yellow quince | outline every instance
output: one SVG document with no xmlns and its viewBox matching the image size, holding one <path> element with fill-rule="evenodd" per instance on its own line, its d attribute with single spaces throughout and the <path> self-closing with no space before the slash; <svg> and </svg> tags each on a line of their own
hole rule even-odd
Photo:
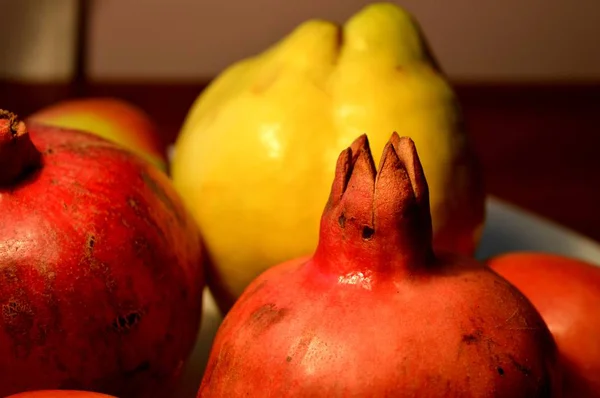
<svg viewBox="0 0 600 398">
<path fill-rule="evenodd" d="M 456 96 L 434 60 L 416 21 L 403 9 L 391 3 L 374 3 L 360 10 L 341 27 L 325 20 L 310 20 L 300 25 L 288 36 L 256 56 L 235 63 L 220 74 L 198 98 L 190 110 L 176 143 L 172 167 L 173 181 L 202 230 L 212 262 L 208 283 L 222 311 L 227 311 L 249 282 L 268 267 L 289 259 L 311 253 L 316 247 L 320 218 L 329 193 L 338 154 L 363 132 L 367 134 L 377 162 L 385 144 L 394 131 L 411 137 L 416 145 L 430 186 L 435 249 L 472 254 L 477 244 L 484 219 L 484 193 L 479 172 L 465 133 Z"/>
</svg>

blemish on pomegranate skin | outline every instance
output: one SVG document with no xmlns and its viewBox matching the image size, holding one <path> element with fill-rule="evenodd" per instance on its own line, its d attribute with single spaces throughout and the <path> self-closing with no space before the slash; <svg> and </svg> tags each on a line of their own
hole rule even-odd
<svg viewBox="0 0 600 398">
<path fill-rule="evenodd" d="M 504 376 L 505 372 L 504 372 L 503 368 L 499 367 L 497 367 L 497 371 L 500 376 Z"/>
<path fill-rule="evenodd" d="M 87 243 L 86 245 L 89 250 L 90 251 L 92 251 L 94 249 L 95 241 L 95 235 L 91 234 L 88 234 L 87 239 Z"/>
<path fill-rule="evenodd" d="M 473 334 L 466 334 L 462 336 L 462 342 L 468 344 L 466 345 L 470 345 L 478 342 L 480 338 L 477 335 Z"/>
<path fill-rule="evenodd" d="M 261 333 L 267 330 L 274 325 L 282 321 L 287 314 L 289 313 L 289 309 L 285 308 L 279 308 L 274 304 L 265 304 L 254 311 L 250 316 L 250 323 L 253 327 L 256 333 Z"/>
<path fill-rule="evenodd" d="M 292 343 L 286 357 L 287 358 L 295 359 L 297 363 L 302 364 L 303 360 L 309 351 L 309 350 L 315 339 L 318 339 L 314 330 L 310 329 L 306 329 L 297 340 Z"/>
<path fill-rule="evenodd" d="M 367 241 L 371 239 L 372 239 L 373 235 L 374 235 L 375 231 L 372 227 L 368 226 L 364 226 L 362 230 L 362 239 Z"/>
<path fill-rule="evenodd" d="M 476 344 L 481 342 L 485 340 L 483 331 L 481 329 L 475 328 L 474 330 L 469 333 L 462 334 L 461 343 L 468 345 Z M 488 341 L 488 345 L 492 342 Z"/>
<path fill-rule="evenodd" d="M 345 226 L 346 218 L 344 213 L 343 213 L 339 216 L 338 221 L 338 223 L 341 228 L 344 228 Z"/>
<path fill-rule="evenodd" d="M 524 365 L 523 365 L 516 360 L 512 355 L 509 355 L 509 358 L 514 367 L 525 376 L 529 376 L 531 374 L 532 370 Z"/>
<path fill-rule="evenodd" d="M 13 319 L 22 314 L 31 316 L 32 312 L 30 307 L 21 303 L 20 301 L 16 300 L 11 300 L 7 303 L 2 305 L 2 315 L 6 323 L 12 323 Z"/>
<path fill-rule="evenodd" d="M 113 330 L 119 333 L 126 333 L 133 329 L 141 321 L 142 315 L 140 311 L 135 311 L 127 314 L 119 316 L 113 321 L 112 326 Z"/>
</svg>

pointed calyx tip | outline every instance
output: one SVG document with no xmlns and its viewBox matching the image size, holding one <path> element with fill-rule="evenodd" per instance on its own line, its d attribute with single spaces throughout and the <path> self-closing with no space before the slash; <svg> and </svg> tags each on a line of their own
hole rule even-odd
<svg viewBox="0 0 600 398">
<path fill-rule="evenodd" d="M 32 142 L 24 122 L 20 121 L 16 114 L 5 110 L 0 110 L 0 186 L 9 185 L 15 183 L 30 170 L 39 167 L 41 163 L 41 155 Z"/>
<path fill-rule="evenodd" d="M 400 137 L 395 131 L 384 148 L 378 171 L 375 166 L 368 138 L 366 134 L 360 136 L 346 149 L 339 155 L 330 200 L 333 204 L 339 202 L 349 186 L 351 180 L 369 185 L 378 186 L 388 184 L 387 178 L 399 179 L 409 184 L 410 192 L 405 192 L 404 195 L 409 194 L 418 202 L 429 206 L 428 199 L 429 194 L 427 183 L 414 141 L 408 136 Z M 394 170 L 403 170 L 398 173 Z"/>
<path fill-rule="evenodd" d="M 374 181 L 376 175 L 376 171 L 370 148 L 369 142 L 366 134 L 362 134 L 352 143 L 350 147 L 341 152 L 338 158 L 336 168 L 335 175 L 330 197 L 330 203 L 334 204 L 340 201 L 343 195 L 346 191 L 350 182 L 351 177 L 356 174 L 357 177 L 369 179 Z"/>
<path fill-rule="evenodd" d="M 378 171 L 375 166 L 366 134 L 361 136 L 339 156 L 330 198 L 323 217 L 324 225 L 338 224 L 334 229 L 338 229 L 348 240 L 352 235 L 358 240 L 376 242 L 388 247 L 402 248 L 404 254 L 412 258 L 429 256 L 431 246 L 432 232 L 428 186 L 413 140 L 394 133 L 385 146 Z"/>
<path fill-rule="evenodd" d="M 384 154 L 381 160 L 379 170 L 379 178 L 381 178 L 381 172 L 385 165 L 387 157 L 397 158 L 400 164 L 396 167 L 402 168 L 405 171 L 411 186 L 413 194 L 417 202 L 427 206 L 427 210 L 429 213 L 429 197 L 428 186 L 420 160 L 417 151 L 415 143 L 410 137 L 406 136 L 400 137 L 395 131 L 384 149 Z M 389 150 L 390 155 L 386 156 Z M 423 203 L 424 200 L 428 203 Z"/>
</svg>

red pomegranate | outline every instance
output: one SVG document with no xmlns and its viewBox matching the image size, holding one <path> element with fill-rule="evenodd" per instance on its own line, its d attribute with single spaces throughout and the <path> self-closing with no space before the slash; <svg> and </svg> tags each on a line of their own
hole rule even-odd
<svg viewBox="0 0 600 398">
<path fill-rule="evenodd" d="M 199 328 L 203 283 L 203 253 L 200 235 L 164 174 L 136 156 L 98 137 L 85 133 L 32 124 L 28 128 L 11 113 L 0 110 L 0 397 L 25 391 L 49 389 L 90 390 L 123 397 L 156 397 L 164 390 L 168 396 L 170 383 L 174 383 L 193 347 Z"/>
<path fill-rule="evenodd" d="M 46 390 L 42 391 L 36 391 L 21 393 L 13 395 L 5 398 L 117 398 L 108 395 L 91 392 L 82 391 L 66 390 Z"/>
<path fill-rule="evenodd" d="M 558 374 L 555 370 L 556 354 L 553 339 L 539 314 L 519 291 L 492 271 L 471 259 L 433 253 L 428 188 L 413 142 L 394 134 L 386 146 L 377 174 L 366 136 L 362 137 L 340 155 L 330 197 L 322 216 L 318 248 L 312 257 L 288 262 L 270 269 L 253 281 L 226 317 L 216 337 L 198 397 L 414 397 L 552 397 L 557 395 Z"/>
<path fill-rule="evenodd" d="M 488 265 L 522 291 L 541 313 L 555 339 L 564 368 L 565 397 L 574 398 L 600 398 L 600 268 L 582 261 L 558 255 L 533 252 L 516 252 L 497 256 L 488 260 Z"/>
</svg>

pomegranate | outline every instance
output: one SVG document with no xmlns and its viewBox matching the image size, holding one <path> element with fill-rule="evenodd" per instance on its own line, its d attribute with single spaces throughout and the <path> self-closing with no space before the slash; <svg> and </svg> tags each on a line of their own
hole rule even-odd
<svg viewBox="0 0 600 398">
<path fill-rule="evenodd" d="M 123 397 L 153 397 L 168 393 L 193 347 L 199 328 L 203 283 L 203 251 L 200 235 L 164 173 L 124 149 L 91 134 L 34 124 L 27 127 L 8 111 L 0 112 L 0 397 L 24 391 L 50 389 L 90 390 Z"/>
<path fill-rule="evenodd" d="M 285 263 L 268 270 L 252 282 L 225 318 L 217 334 L 197 397 L 347 397 L 555 397 L 560 382 L 556 368 L 556 349 L 553 339 L 539 314 L 518 290 L 486 267 L 468 258 L 433 253 L 428 188 L 414 144 L 409 138 L 394 134 L 385 147 L 377 174 L 366 136 L 362 136 L 340 154 L 329 200 L 322 215 L 318 247 L 313 256 Z"/>
<path fill-rule="evenodd" d="M 47 390 L 43 391 L 36 391 L 28 392 L 12 395 L 5 398 L 115 398 L 115 397 L 103 394 L 96 393 L 92 392 L 81 391 L 67 390 Z"/>
<path fill-rule="evenodd" d="M 564 369 L 564 378 L 565 396 L 575 398 L 593 398 L 600 397 L 600 267 L 578 260 L 559 255 L 533 252 L 516 252 L 497 256 L 488 260 L 488 265 L 518 288 L 526 295 L 542 315 L 555 339 Z"/>
</svg>

